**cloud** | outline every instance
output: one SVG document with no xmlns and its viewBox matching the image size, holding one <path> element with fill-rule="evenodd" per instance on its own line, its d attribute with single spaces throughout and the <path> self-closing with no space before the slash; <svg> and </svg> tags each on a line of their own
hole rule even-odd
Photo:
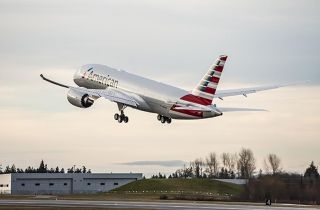
<svg viewBox="0 0 320 210">
<path fill-rule="evenodd" d="M 5 0 L 0 2 L 0 23 L 1 27 L 0 54 L 1 65 L 0 72 L 0 136 L 1 150 L 0 159 L 4 164 L 15 163 L 21 168 L 30 164 L 37 165 L 42 158 L 52 165 L 63 163 L 65 167 L 84 164 L 95 171 L 117 170 L 121 171 L 134 170 L 140 172 L 171 171 L 173 167 L 162 167 L 158 165 L 127 165 L 111 163 L 128 163 L 132 160 L 178 160 L 189 161 L 206 155 L 210 152 L 237 152 L 243 147 L 252 148 L 258 160 L 258 166 L 269 151 L 282 157 L 285 169 L 300 170 L 312 160 L 319 163 L 319 142 L 320 106 L 319 91 L 320 73 L 319 69 L 320 33 L 319 1 L 303 1 L 293 4 L 289 1 L 269 1 L 265 3 L 248 1 L 235 2 L 221 1 L 120 1 L 68 1 L 58 0 L 49 2 L 33 0 L 26 2 L 11 0 Z M 118 112 L 116 104 L 100 99 L 90 109 L 79 109 L 70 105 L 65 98 L 67 90 L 46 83 L 39 78 L 40 72 L 59 82 L 72 85 L 72 74 L 82 65 L 88 63 L 99 63 L 191 90 L 205 73 L 210 65 L 221 52 L 230 55 L 218 89 L 245 87 L 257 85 L 309 80 L 314 80 L 316 85 L 307 87 L 296 86 L 241 97 L 232 97 L 214 101 L 218 106 L 233 107 L 264 108 L 270 111 L 261 113 L 226 113 L 221 117 L 197 121 L 174 121 L 170 126 L 160 124 L 156 119 L 156 115 L 127 108 L 125 113 L 131 118 L 128 124 L 118 124 L 113 119 L 113 113 Z"/>
<path fill-rule="evenodd" d="M 320 135 L 318 127 L 320 120 L 320 98 L 315 96 L 320 90 L 319 86 L 304 87 L 295 86 L 248 95 L 248 97 L 227 97 L 223 101 L 217 100 L 217 106 L 232 107 L 266 108 L 270 112 L 261 112 L 225 113 L 223 116 L 211 119 L 188 121 L 173 120 L 173 124 L 165 125 L 158 122 L 155 114 L 147 113 L 128 108 L 124 111 L 130 118 L 130 124 L 119 124 L 113 120 L 113 114 L 118 111 L 116 104 L 102 99 L 97 101 L 91 108 L 83 109 L 71 106 L 66 100 L 64 91 L 60 92 L 61 96 L 53 101 L 51 95 L 58 90 L 53 89 L 41 95 L 43 102 L 37 105 L 38 109 L 15 106 L 0 106 L 0 139 L 2 151 L 0 157 L 3 165 L 15 163 L 19 167 L 25 168 L 29 165 L 37 166 L 42 158 L 51 166 L 71 167 L 74 163 L 78 166 L 85 165 L 95 171 L 101 172 L 106 171 L 133 171 L 151 174 L 159 171 L 169 173 L 182 166 L 182 162 L 176 166 L 166 165 L 166 160 L 180 160 L 188 162 L 200 157 L 203 158 L 211 152 L 219 154 L 223 152 L 238 152 L 242 147 L 251 148 L 256 156 L 258 168 L 262 168 L 262 160 L 269 153 L 277 153 L 283 161 L 283 166 L 285 170 L 303 171 L 312 159 L 319 164 L 320 158 L 318 151 L 320 144 L 318 140 Z M 29 104 L 36 103 L 33 98 L 24 98 Z M 131 160 L 146 160 L 151 162 L 139 162 L 134 165 Z M 56 112 L 51 111 L 57 104 L 60 108 Z M 19 94 L 12 94 L 19 99 Z M 115 163 L 129 163 L 127 164 L 113 164 Z M 248 86 L 243 83 L 239 86 Z"/>
<path fill-rule="evenodd" d="M 320 77 L 318 53 L 320 49 L 318 38 L 320 34 L 319 24 L 320 20 L 318 9 L 319 1 L 310 1 L 294 4 L 289 1 L 269 1 L 265 4 L 250 1 L 238 2 L 202 1 L 155 1 L 151 3 L 147 1 L 90 1 L 89 5 L 87 1 L 67 2 L 58 0 L 53 2 L 33 1 L 26 3 L 19 1 L 2 1 L 0 9 L 0 25 L 2 26 L 0 44 L 0 57 L 1 61 L 0 78 L 1 83 L 29 83 L 33 71 L 38 71 L 44 69 L 75 69 L 86 63 L 100 63 L 127 70 L 131 72 L 158 78 L 161 71 L 161 75 L 179 74 L 180 82 L 192 79 L 198 81 L 219 54 L 224 53 L 230 55 L 223 78 L 225 80 L 243 82 L 285 82 L 305 80 L 312 78 L 319 83 Z"/>
<path fill-rule="evenodd" d="M 180 167 L 187 163 L 186 162 L 181 160 L 168 160 L 162 161 L 158 160 L 160 161 L 135 161 L 131 162 L 121 163 L 119 164 L 126 165 L 143 166 L 156 166 L 173 167 Z"/>
</svg>

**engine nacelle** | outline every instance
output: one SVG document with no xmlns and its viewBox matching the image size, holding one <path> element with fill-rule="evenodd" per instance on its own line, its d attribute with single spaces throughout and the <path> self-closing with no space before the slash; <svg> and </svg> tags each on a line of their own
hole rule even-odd
<svg viewBox="0 0 320 210">
<path fill-rule="evenodd" d="M 83 94 L 83 93 L 72 90 L 69 90 L 68 95 L 67 93 L 67 98 L 70 103 L 75 106 L 82 108 L 87 108 L 93 105 L 94 101 L 88 94 Z"/>
</svg>

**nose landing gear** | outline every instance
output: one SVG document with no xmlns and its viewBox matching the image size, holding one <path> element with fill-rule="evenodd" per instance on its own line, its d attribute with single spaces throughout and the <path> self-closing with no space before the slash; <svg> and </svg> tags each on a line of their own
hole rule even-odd
<svg viewBox="0 0 320 210">
<path fill-rule="evenodd" d="M 169 125 L 172 121 L 172 119 L 170 118 L 159 114 L 157 117 L 158 121 L 160 121 L 163 125 L 166 121 Z"/>
</svg>

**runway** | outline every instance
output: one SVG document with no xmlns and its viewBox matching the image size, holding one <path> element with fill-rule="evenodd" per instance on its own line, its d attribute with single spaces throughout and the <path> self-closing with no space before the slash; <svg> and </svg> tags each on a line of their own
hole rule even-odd
<svg viewBox="0 0 320 210">
<path fill-rule="evenodd" d="M 273 209 L 280 210 L 308 210 L 315 209 L 319 210 L 319 208 L 314 208 L 306 206 L 289 205 L 271 206 L 244 204 L 224 204 L 216 203 L 210 204 L 206 203 L 184 202 L 145 202 L 123 201 L 101 201 L 67 200 L 0 200 L 0 206 L 17 206 L 50 207 L 76 207 L 109 208 L 127 208 L 150 209 L 163 210 L 174 209 L 181 210 L 186 209 L 190 210 L 203 209 L 208 209 L 231 210 L 245 210 L 249 209 L 254 210 L 254 209 L 261 210 L 269 210 Z"/>
</svg>

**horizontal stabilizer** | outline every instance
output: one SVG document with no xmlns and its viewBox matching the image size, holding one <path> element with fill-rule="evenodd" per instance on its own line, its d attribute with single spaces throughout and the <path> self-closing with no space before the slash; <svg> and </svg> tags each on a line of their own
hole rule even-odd
<svg viewBox="0 0 320 210">
<path fill-rule="evenodd" d="M 224 107 L 220 107 L 216 109 L 222 112 L 230 112 L 245 111 L 243 112 L 250 111 L 269 111 L 264 109 L 247 108 L 240 108 Z"/>
<path fill-rule="evenodd" d="M 209 112 L 214 111 L 210 108 L 203 107 L 193 106 L 181 106 L 179 107 L 175 107 L 176 110 L 183 110 L 198 111 L 207 111 Z"/>
</svg>

